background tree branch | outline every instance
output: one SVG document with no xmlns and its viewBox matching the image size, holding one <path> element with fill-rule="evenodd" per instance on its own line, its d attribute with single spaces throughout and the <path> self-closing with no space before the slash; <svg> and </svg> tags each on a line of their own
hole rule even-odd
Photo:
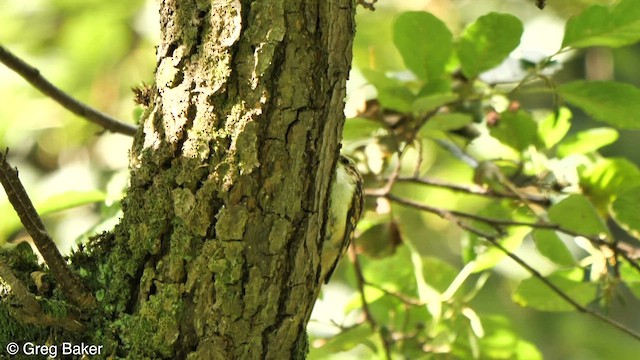
<svg viewBox="0 0 640 360">
<path fill-rule="evenodd" d="M 91 107 L 75 99 L 54 85 L 41 75 L 40 71 L 36 68 L 30 65 L 12 53 L 0 44 L 0 62 L 17 73 L 42 93 L 55 101 L 74 114 L 100 126 L 107 130 L 129 136 L 133 136 L 136 131 L 136 127 L 122 122 Z"/>
</svg>

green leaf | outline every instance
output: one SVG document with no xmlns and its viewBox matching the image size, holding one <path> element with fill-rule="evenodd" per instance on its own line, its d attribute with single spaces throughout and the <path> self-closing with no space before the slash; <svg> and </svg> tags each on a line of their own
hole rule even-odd
<svg viewBox="0 0 640 360">
<path fill-rule="evenodd" d="M 391 78 L 380 72 L 374 70 L 363 68 L 361 71 L 363 75 L 371 85 L 375 87 L 377 91 L 377 98 L 381 105 L 385 108 L 397 110 L 403 112 L 409 112 L 415 99 L 415 96 L 404 83 L 396 79 Z"/>
<path fill-rule="evenodd" d="M 446 94 L 451 92 L 453 85 L 451 79 L 444 77 L 424 83 L 420 89 L 417 94 L 418 97 L 422 97 L 435 94 Z"/>
<path fill-rule="evenodd" d="M 421 134 L 426 135 L 431 132 L 436 131 L 447 131 L 459 129 L 471 123 L 473 120 L 472 116 L 467 114 L 457 113 L 445 113 L 436 115 L 429 119 L 423 127 L 420 132 Z"/>
<path fill-rule="evenodd" d="M 452 35 L 445 24 L 432 14 L 425 12 L 405 12 L 398 17 L 394 24 L 393 31 L 393 40 L 400 53 L 403 58 L 405 65 L 419 78 L 426 81 L 440 77 L 444 71 L 445 66 L 451 55 L 453 47 Z"/>
<path fill-rule="evenodd" d="M 541 121 L 538 126 L 538 136 L 547 149 L 551 148 L 561 140 L 562 140 L 569 130 L 571 125 L 570 119 L 571 121 L 572 113 L 567 107 L 561 107 L 557 115 L 553 113 L 548 116 Z"/>
<path fill-rule="evenodd" d="M 640 129 L 640 119 L 637 114 L 640 114 L 640 90 L 632 85 L 609 81 L 575 81 L 559 86 L 558 89 L 559 94 L 568 102 L 580 108 L 595 119 L 625 129 Z"/>
<path fill-rule="evenodd" d="M 475 260 L 475 266 L 473 272 L 476 273 L 493 267 L 506 256 L 503 252 L 490 244 L 489 242 L 475 234 L 468 234 L 467 239 L 463 244 L 463 259 L 466 264 Z M 524 217 L 520 216 L 509 207 L 508 202 L 501 202 L 499 203 L 491 203 L 478 212 L 478 215 L 489 218 L 507 220 L 526 220 Z M 530 228 L 522 226 L 514 226 L 506 229 L 506 235 L 499 240 L 500 244 L 509 251 L 515 251 L 521 244 L 525 236 L 530 232 Z M 481 221 L 473 221 L 472 226 L 477 230 L 491 234 L 495 234 L 495 228 L 492 227 Z"/>
<path fill-rule="evenodd" d="M 542 356 L 537 348 L 531 343 L 520 338 L 518 333 L 513 328 L 513 319 L 500 315 L 481 315 L 480 318 L 484 332 L 484 336 L 471 335 L 469 329 L 469 325 L 465 324 L 464 328 L 459 326 L 454 329 L 459 334 L 455 338 L 451 353 L 455 359 L 501 359 L 524 360 L 542 360 Z M 470 336 L 461 336 L 465 330 Z M 432 357 L 423 357 L 422 359 L 432 359 Z"/>
<path fill-rule="evenodd" d="M 358 241 L 360 253 L 372 258 L 383 258 L 391 256 L 395 253 L 397 246 L 393 241 L 400 236 L 397 232 L 397 226 L 388 220 L 388 216 L 371 216 L 360 222 L 358 227 L 359 231 Z"/>
<path fill-rule="evenodd" d="M 366 343 L 375 348 L 375 346 L 371 341 L 371 336 L 374 334 L 369 326 L 356 325 L 336 335 L 330 339 L 322 346 L 319 349 L 311 351 L 315 355 L 319 356 L 321 355 L 320 351 L 326 354 L 334 354 L 338 352 L 348 351 L 359 345 Z M 323 357 L 314 357 L 311 357 L 318 359 Z"/>
<path fill-rule="evenodd" d="M 602 213 L 606 212 L 611 202 L 621 193 L 630 188 L 637 186 L 640 182 L 640 171 L 637 166 L 626 159 L 620 158 L 610 158 L 608 159 L 601 159 L 593 166 L 585 169 L 579 170 L 580 181 L 580 185 L 585 193 Z"/>
<path fill-rule="evenodd" d="M 637 269 L 633 267 L 626 262 L 621 262 L 619 265 L 619 269 L 621 278 L 626 286 L 631 290 L 635 297 L 640 299 L 640 274 Z"/>
<path fill-rule="evenodd" d="M 419 115 L 426 114 L 437 109 L 442 106 L 452 102 L 458 99 L 458 95 L 451 93 L 436 93 L 436 94 L 425 96 L 420 97 L 415 100 L 412 105 L 412 111 Z"/>
<path fill-rule="evenodd" d="M 575 307 L 562 298 L 552 290 L 538 278 L 529 278 L 521 282 L 516 289 L 513 295 L 513 300 L 518 304 L 525 307 L 529 307 L 543 311 L 557 312 L 576 311 Z M 582 306 L 586 305 L 595 299 L 597 292 L 597 284 L 586 282 L 582 282 L 575 279 L 576 275 L 581 275 L 579 271 L 559 271 L 545 278 L 561 290 L 565 294 Z"/>
<path fill-rule="evenodd" d="M 411 263 L 411 253 L 407 246 L 398 247 L 394 255 L 381 259 L 370 259 L 364 256 L 360 260 L 364 276 L 370 281 L 384 287 L 388 287 L 409 294 L 414 294 L 416 287 L 414 279 L 413 267 L 407 265 Z"/>
<path fill-rule="evenodd" d="M 479 254 L 475 260 L 476 264 L 474 271 L 475 273 L 480 272 L 493 267 L 502 260 L 507 255 L 497 248 L 491 246 L 485 251 Z M 526 227 L 510 227 L 505 237 L 499 241 L 502 246 L 511 252 L 515 251 L 522 243 L 525 236 L 529 233 L 530 229 Z"/>
<path fill-rule="evenodd" d="M 573 17 L 567 22 L 562 47 L 568 47 L 581 48 L 593 46 L 619 47 L 630 45 L 640 40 L 640 3 L 636 0 L 621 0 L 617 5 L 608 8 L 600 5 L 592 6 L 578 15 Z"/>
<path fill-rule="evenodd" d="M 518 336 L 514 333 L 508 318 L 501 316 L 483 316 L 481 319 L 486 335 L 479 339 L 480 351 L 483 359 L 512 359 L 518 340 Z"/>
<path fill-rule="evenodd" d="M 618 131 L 612 128 L 595 128 L 576 133 L 570 136 L 559 145 L 558 150 L 558 154 L 561 158 L 571 154 L 585 154 L 593 152 L 607 145 L 614 143 L 618 138 Z"/>
<path fill-rule="evenodd" d="M 482 72 L 490 69 L 498 65 L 519 45 L 521 36 L 523 32 L 523 26 L 521 21 L 517 18 L 508 14 L 490 13 L 479 18 L 472 24 L 466 28 L 457 44 L 457 52 L 462 68 L 463 74 L 469 78 L 473 78 Z"/>
<path fill-rule="evenodd" d="M 521 360 L 543 360 L 543 357 L 540 351 L 534 344 L 529 342 L 525 340 L 520 339 L 516 346 L 514 359 Z"/>
<path fill-rule="evenodd" d="M 444 293 L 456 277 L 459 272 L 450 265 L 450 264 L 436 257 L 423 257 L 422 260 L 424 278 L 427 283 L 440 293 Z"/>
<path fill-rule="evenodd" d="M 636 186 L 625 191 L 618 195 L 611 207 L 613 217 L 617 223 L 635 237 L 640 239 L 640 187 Z"/>
<path fill-rule="evenodd" d="M 582 195 L 575 194 L 569 196 L 551 207 L 548 212 L 549 219 L 554 223 L 559 225 L 563 228 L 574 232 L 588 236 L 598 235 L 602 233 L 608 233 L 608 230 L 602 219 L 598 214 L 589 200 Z"/>
<path fill-rule="evenodd" d="M 88 204 L 104 201 L 106 195 L 101 191 L 96 191 L 70 191 L 55 195 L 54 195 L 39 203 L 38 202 L 37 208 L 40 215 L 46 215 L 55 212 Z"/>
<path fill-rule="evenodd" d="M 373 133 L 383 128 L 380 123 L 380 122 L 370 119 L 355 117 L 357 118 L 350 118 L 346 120 L 344 125 L 343 132 L 343 136 L 344 140 L 352 141 L 362 139 L 369 139 Z"/>
<path fill-rule="evenodd" d="M 537 249 L 544 256 L 553 262 L 561 266 L 572 266 L 576 264 L 572 254 L 564 243 L 558 236 L 555 231 L 546 229 L 537 229 L 532 232 L 532 236 Z"/>
<path fill-rule="evenodd" d="M 55 195 L 43 200 L 34 200 L 34 205 L 39 215 L 44 216 L 60 211 L 92 203 L 101 202 L 105 200 L 106 195 L 100 191 L 70 191 Z M 5 239 L 11 234 L 21 228 L 21 223 L 16 213 L 9 203 L 0 206 L 0 233 L 0 239 Z"/>
<path fill-rule="evenodd" d="M 518 151 L 523 151 L 531 145 L 537 143 L 537 124 L 527 112 L 523 111 L 511 112 L 513 111 L 506 111 L 501 114 L 501 118 L 497 125 L 490 128 L 490 135 L 502 143 Z"/>
</svg>

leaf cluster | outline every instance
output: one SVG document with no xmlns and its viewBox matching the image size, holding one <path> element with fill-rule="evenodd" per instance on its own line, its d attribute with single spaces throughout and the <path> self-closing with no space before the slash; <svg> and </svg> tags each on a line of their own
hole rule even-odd
<svg viewBox="0 0 640 360">
<path fill-rule="evenodd" d="M 604 157 L 598 150 L 617 141 L 619 130 L 640 130 L 640 88 L 616 81 L 558 81 L 555 76 L 567 52 L 593 47 L 619 48 L 640 41 L 640 2 L 623 0 L 610 7 L 594 5 L 567 21 L 561 48 L 556 53 L 531 59 L 517 53 L 525 25 L 511 14 L 492 13 L 479 17 L 456 36 L 441 19 L 427 12 L 406 12 L 395 18 L 392 40 L 407 69 L 402 72 L 387 72 L 371 67 L 358 69 L 376 95 L 356 95 L 356 115 L 345 122 L 345 149 L 357 159 L 368 189 L 368 212 L 358 228 L 356 276 L 346 273 L 347 283 L 359 290 L 345 308 L 346 320 L 335 337 L 315 342 L 314 356 L 347 350 L 387 358 L 399 355 L 409 358 L 430 358 L 435 354 L 449 354 L 457 358 L 510 359 L 542 359 L 541 350 L 518 333 L 515 322 L 504 313 L 484 313 L 476 308 L 475 298 L 486 296 L 487 279 L 498 270 L 513 281 L 511 299 L 517 305 L 546 312 L 579 312 L 640 339 L 625 321 L 607 316 L 608 309 L 628 292 L 640 298 L 640 268 L 636 260 L 639 243 L 640 170 L 637 165 L 622 157 Z M 581 111 L 605 126 L 575 130 L 573 114 Z"/>
</svg>

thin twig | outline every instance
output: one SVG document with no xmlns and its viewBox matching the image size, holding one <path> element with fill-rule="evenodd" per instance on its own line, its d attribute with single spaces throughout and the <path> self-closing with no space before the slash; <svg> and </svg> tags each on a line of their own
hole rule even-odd
<svg viewBox="0 0 640 360">
<path fill-rule="evenodd" d="M 414 142 L 416 149 L 417 156 L 413 171 L 413 178 L 419 178 L 420 168 L 424 160 L 423 157 L 423 141 L 414 141 Z M 401 178 L 399 176 L 398 180 Z"/>
<path fill-rule="evenodd" d="M 405 146 L 404 149 L 397 149 L 396 153 L 398 157 L 397 162 L 390 175 L 386 180 L 386 182 L 384 186 L 376 190 L 374 190 L 378 193 L 389 193 L 393 187 L 393 186 L 399 177 L 400 176 L 400 172 L 402 168 L 402 157 L 404 153 L 408 146 Z"/>
<path fill-rule="evenodd" d="M 0 182 L 4 188 L 8 198 L 25 228 L 32 238 L 34 243 L 50 269 L 56 280 L 69 300 L 82 309 L 93 308 L 96 304 L 95 300 L 91 293 L 86 290 L 78 277 L 68 268 L 66 263 L 46 229 L 42 221 L 34 207 L 27 193 L 19 179 L 17 170 L 12 168 L 6 160 L 6 154 L 0 153 Z"/>
<path fill-rule="evenodd" d="M 356 276 L 356 280 L 362 303 L 363 312 L 366 320 L 370 325 L 373 331 L 379 333 L 384 350 L 386 359 L 391 359 L 391 346 L 385 333 L 381 329 L 370 310 L 366 299 L 364 287 L 366 283 L 358 257 L 354 243 L 352 242 L 349 247 L 349 250 Z"/>
<path fill-rule="evenodd" d="M 498 230 L 498 225 L 503 225 L 496 222 L 496 219 L 454 210 L 447 210 L 431 206 L 415 201 L 403 198 L 390 193 L 382 194 L 375 192 L 368 192 L 367 190 L 366 195 L 371 196 L 384 197 L 391 201 L 408 206 L 440 216 L 441 218 L 448 219 L 452 216 L 456 216 L 486 223 L 493 226 Z"/>
<path fill-rule="evenodd" d="M 456 184 L 437 179 L 420 177 L 411 177 L 406 176 L 397 178 L 397 182 L 409 182 L 446 189 L 452 191 L 487 197 L 496 198 L 521 199 L 517 194 L 497 192 L 490 189 L 478 186 L 468 186 Z M 528 194 L 520 194 L 530 202 L 538 204 L 542 206 L 549 206 L 551 203 L 549 199 L 543 196 Z"/>
<path fill-rule="evenodd" d="M 539 212 L 532 204 L 526 195 L 521 193 L 517 187 L 511 181 L 507 176 L 506 177 L 497 165 L 490 161 L 479 161 L 466 153 L 466 152 L 451 141 L 447 140 L 436 139 L 435 141 L 442 147 L 449 151 L 451 155 L 469 165 L 477 173 L 475 175 L 482 174 L 481 178 L 486 178 L 483 180 L 491 180 L 496 181 L 501 185 L 507 188 L 512 194 L 529 208 L 532 213 L 541 220 Z"/>
<path fill-rule="evenodd" d="M 640 272 L 640 265 L 632 259 L 632 254 L 638 251 L 630 245 L 620 242 L 608 242 L 594 235 L 587 235 L 571 230 L 564 228 L 557 224 L 541 222 L 534 223 L 500 219 L 494 219 L 483 217 L 477 217 L 473 216 L 474 220 L 481 221 L 493 226 L 521 226 L 533 228 L 551 230 L 575 237 L 581 237 L 587 240 L 594 245 L 608 248 L 616 254 L 624 258 L 636 271 Z M 456 212 L 460 216 L 465 213 Z"/>
<path fill-rule="evenodd" d="M 33 67 L 0 45 L 0 62 L 17 73 L 38 90 L 58 103 L 71 112 L 92 122 L 110 131 L 130 136 L 134 135 L 136 131 L 136 127 L 132 125 L 124 123 L 87 105 L 82 103 L 55 86 L 41 75 L 39 70 Z"/>
<path fill-rule="evenodd" d="M 372 287 L 384 293 L 385 294 L 396 298 L 406 305 L 415 306 L 422 306 L 426 305 L 426 303 L 416 299 L 410 297 L 404 294 L 391 291 L 384 288 L 376 284 L 366 281 L 365 281 L 364 285 Z"/>
<path fill-rule="evenodd" d="M 638 272 L 640 272 L 640 266 L 635 259 L 637 259 L 639 250 L 629 244 L 621 242 L 618 242 L 617 247 L 619 250 L 618 255 L 622 256 L 629 264 L 631 266 Z"/>
<path fill-rule="evenodd" d="M 454 210 L 445 210 L 440 208 L 434 207 L 411 200 L 399 197 L 392 194 L 380 194 L 375 191 L 373 192 L 367 192 L 367 195 L 372 196 L 384 197 L 391 201 L 418 209 L 424 211 L 435 214 L 443 218 L 448 219 L 453 216 L 479 221 L 491 226 L 499 232 L 502 227 L 520 226 L 540 229 L 553 230 L 571 236 L 584 238 L 596 246 L 604 246 L 614 251 L 618 251 L 617 254 L 623 257 L 636 271 L 640 272 L 640 265 L 632 259 L 637 250 L 627 244 L 619 242 L 618 244 L 611 243 L 592 235 L 586 235 L 564 228 L 557 224 L 541 222 L 526 222 L 492 218 L 463 212 Z"/>
<path fill-rule="evenodd" d="M 500 232 L 493 234 L 486 233 L 471 226 L 460 220 L 460 217 L 464 217 L 474 220 L 478 220 L 494 227 L 498 232 L 500 226 L 524 226 L 535 227 L 554 230 L 584 237 L 600 245 L 608 246 L 609 247 L 613 245 L 596 238 L 585 236 L 562 228 L 555 224 L 533 223 L 529 223 L 490 218 L 456 211 L 451 211 L 432 207 L 416 202 L 398 197 L 391 194 L 386 194 L 386 198 L 392 201 L 402 204 L 414 207 L 418 209 L 436 214 L 455 223 L 462 229 L 484 238 L 510 258 L 516 262 L 533 276 L 541 281 L 551 290 L 574 307 L 577 311 L 585 313 L 598 319 L 618 329 L 639 340 L 640 340 L 640 335 L 627 327 L 603 315 L 581 305 L 569 296 L 558 287 L 522 259 L 501 245 L 498 241 L 501 235 Z"/>
<path fill-rule="evenodd" d="M 636 339 L 640 341 L 640 334 L 620 323 L 597 312 L 579 304 L 549 280 L 519 257 L 504 247 L 494 238 L 486 238 L 490 243 L 504 253 L 513 260 L 530 273 L 533 277 L 537 278 L 545 284 L 550 289 L 559 296 L 574 307 L 577 311 L 588 314 L 626 333 Z"/>
</svg>

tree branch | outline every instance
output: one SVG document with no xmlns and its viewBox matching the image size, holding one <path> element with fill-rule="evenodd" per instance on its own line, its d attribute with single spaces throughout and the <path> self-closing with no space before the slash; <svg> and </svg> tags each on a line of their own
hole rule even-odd
<svg viewBox="0 0 640 360">
<path fill-rule="evenodd" d="M 491 244 L 517 263 L 533 276 L 541 281 L 551 290 L 575 308 L 579 312 L 585 313 L 602 321 L 618 329 L 639 340 L 640 340 L 640 335 L 627 327 L 609 318 L 586 307 L 581 305 L 563 291 L 522 259 L 501 245 L 498 241 L 502 234 L 500 226 L 528 226 L 534 228 L 540 228 L 556 230 L 570 235 L 581 236 L 599 245 L 610 247 L 615 245 L 611 244 L 599 239 L 582 235 L 569 230 L 564 229 L 555 224 L 535 223 L 529 223 L 498 219 L 493 219 L 481 216 L 455 211 L 446 210 L 433 207 L 406 199 L 401 198 L 389 193 L 383 196 L 389 200 L 435 214 L 454 223 L 464 230 L 475 234 L 485 239 Z M 492 234 L 486 233 L 471 226 L 460 220 L 461 216 L 474 220 L 483 222 L 495 228 L 498 233 Z"/>
<path fill-rule="evenodd" d="M 381 340 L 385 353 L 386 359 L 392 359 L 391 354 L 391 348 L 388 337 L 383 330 L 382 330 L 373 316 L 368 306 L 366 299 L 364 286 L 367 283 L 362 272 L 362 269 L 359 261 L 354 242 L 352 241 L 349 247 L 349 251 L 352 259 L 356 276 L 356 280 L 362 303 L 362 307 L 366 320 L 371 326 L 372 330 L 380 335 Z"/>
<path fill-rule="evenodd" d="M 393 297 L 399 300 L 406 305 L 411 306 L 422 306 L 426 305 L 426 303 L 417 299 L 413 298 L 401 293 L 388 290 L 381 286 L 367 281 L 365 281 L 364 285 L 369 286 L 378 290 L 389 296 Z"/>
<path fill-rule="evenodd" d="M 616 244 L 605 241 L 597 237 L 583 234 L 564 228 L 557 224 L 541 222 L 525 222 L 493 218 L 452 210 L 447 210 L 434 207 L 411 200 L 399 197 L 389 193 L 383 194 L 373 191 L 366 194 L 370 196 L 381 196 L 397 203 L 435 214 L 443 218 L 450 220 L 451 216 L 460 217 L 482 222 L 495 228 L 499 234 L 502 227 L 523 226 L 532 228 L 552 230 L 560 232 L 570 236 L 585 238 L 594 245 L 607 247 L 621 256 L 636 270 L 640 273 L 640 266 L 633 259 L 638 251 L 628 244 L 620 242 Z"/>
<path fill-rule="evenodd" d="M 398 182 L 409 182 L 446 189 L 452 191 L 493 198 L 505 198 L 517 200 L 521 198 L 517 194 L 497 192 L 492 190 L 489 188 L 485 188 L 478 186 L 467 186 L 451 183 L 438 179 L 410 176 L 404 176 L 397 179 Z M 521 194 L 525 199 L 531 203 L 535 203 L 545 207 L 550 205 L 550 200 L 543 196 L 528 194 Z"/>
<path fill-rule="evenodd" d="M 42 93 L 51 98 L 68 110 L 76 115 L 84 118 L 110 131 L 130 136 L 134 135 L 136 131 L 136 127 L 132 125 L 124 123 L 89 106 L 75 99 L 54 85 L 42 76 L 39 70 L 31 66 L 0 45 L 0 62 L 17 73 Z"/>
<path fill-rule="evenodd" d="M 62 290 L 70 301 L 82 309 L 93 308 L 96 303 L 91 293 L 86 290 L 78 277 L 68 268 L 65 260 L 60 253 L 52 239 L 48 233 L 43 223 L 18 177 L 18 173 L 16 169 L 11 168 L 10 164 L 6 161 L 7 150 L 5 154 L 0 153 L 0 182 L 4 188 L 8 198 L 25 228 L 32 238 L 34 243 L 47 264 L 56 280 L 61 286 Z"/>
<path fill-rule="evenodd" d="M 577 311 L 585 313 L 602 321 L 626 333 L 636 339 L 640 341 L 640 334 L 620 323 L 597 312 L 579 304 L 549 280 L 528 264 L 522 259 L 508 250 L 499 243 L 496 238 L 486 238 L 490 243 L 508 256 L 522 267 L 534 277 L 537 278 L 544 283 L 547 287 L 574 307 Z"/>
</svg>

